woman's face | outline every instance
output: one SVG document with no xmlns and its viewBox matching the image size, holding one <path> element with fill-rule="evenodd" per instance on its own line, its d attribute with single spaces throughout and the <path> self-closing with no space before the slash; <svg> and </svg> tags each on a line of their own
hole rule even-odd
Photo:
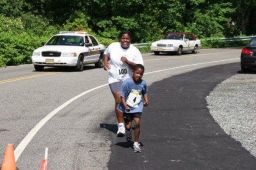
<svg viewBox="0 0 256 170">
<path fill-rule="evenodd" d="M 121 47 L 125 49 L 129 48 L 131 41 L 131 39 L 129 35 L 127 34 L 123 34 L 120 40 L 121 46 Z"/>
</svg>

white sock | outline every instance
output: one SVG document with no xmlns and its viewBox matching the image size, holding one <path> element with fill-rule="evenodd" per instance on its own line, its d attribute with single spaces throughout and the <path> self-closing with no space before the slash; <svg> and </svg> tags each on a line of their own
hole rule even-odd
<svg viewBox="0 0 256 170">
<path fill-rule="evenodd" d="M 133 142 L 135 143 L 133 144 L 138 146 L 140 144 L 137 142 Z"/>
<path fill-rule="evenodd" d="M 124 127 L 124 123 L 118 123 L 118 127 Z"/>
</svg>

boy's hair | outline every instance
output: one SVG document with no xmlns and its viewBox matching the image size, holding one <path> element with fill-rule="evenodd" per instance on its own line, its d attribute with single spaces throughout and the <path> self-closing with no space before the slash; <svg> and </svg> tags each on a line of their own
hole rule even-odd
<svg viewBox="0 0 256 170">
<path fill-rule="evenodd" d="M 137 64 L 133 67 L 133 71 L 137 70 L 138 69 L 142 69 L 143 71 L 143 73 L 145 69 L 143 65 L 141 64 Z"/>
</svg>

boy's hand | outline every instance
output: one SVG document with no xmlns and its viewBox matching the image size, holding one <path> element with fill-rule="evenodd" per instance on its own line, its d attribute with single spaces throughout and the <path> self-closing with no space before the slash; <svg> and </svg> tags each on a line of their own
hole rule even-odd
<svg viewBox="0 0 256 170">
<path fill-rule="evenodd" d="M 148 95 L 145 95 L 144 98 L 144 106 L 148 106 L 149 102 L 149 100 Z"/>
<path fill-rule="evenodd" d="M 130 107 L 126 104 L 125 106 L 125 110 L 129 112 L 130 111 Z"/>
</svg>

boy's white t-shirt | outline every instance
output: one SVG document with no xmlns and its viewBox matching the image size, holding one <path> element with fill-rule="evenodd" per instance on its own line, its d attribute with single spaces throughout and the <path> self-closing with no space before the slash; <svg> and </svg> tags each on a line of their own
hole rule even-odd
<svg viewBox="0 0 256 170">
<path fill-rule="evenodd" d="M 133 62 L 137 64 L 144 64 L 142 56 L 140 52 L 132 43 L 128 49 L 123 49 L 121 46 L 120 42 L 116 42 L 111 44 L 110 44 L 104 52 L 104 54 L 108 54 L 110 58 L 109 65 L 110 63 L 110 68 L 108 71 L 108 83 L 110 84 L 116 82 L 123 81 L 131 76 L 132 71 L 131 70 L 127 64 L 125 64 L 121 61 L 121 57 L 126 57 L 128 60 Z"/>
</svg>

